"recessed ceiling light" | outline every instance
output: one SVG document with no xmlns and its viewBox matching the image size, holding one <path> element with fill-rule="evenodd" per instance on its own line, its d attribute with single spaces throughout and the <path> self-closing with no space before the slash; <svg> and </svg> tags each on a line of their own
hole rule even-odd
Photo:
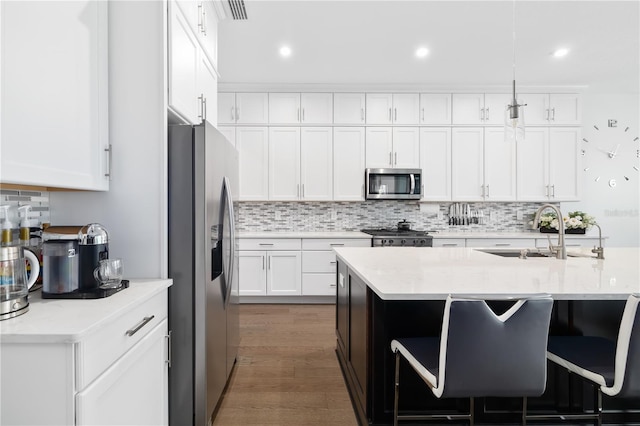
<svg viewBox="0 0 640 426">
<path fill-rule="evenodd" d="M 282 46 L 279 51 L 280 55 L 283 57 L 289 57 L 292 53 L 292 51 L 290 47 L 288 46 Z"/>
<path fill-rule="evenodd" d="M 420 47 L 416 50 L 415 55 L 418 58 L 424 58 L 428 55 L 429 51 L 426 47 Z"/>
<path fill-rule="evenodd" d="M 557 58 L 560 58 L 565 56 L 569 53 L 569 49 L 565 48 L 559 48 L 553 52 L 553 56 Z"/>
</svg>

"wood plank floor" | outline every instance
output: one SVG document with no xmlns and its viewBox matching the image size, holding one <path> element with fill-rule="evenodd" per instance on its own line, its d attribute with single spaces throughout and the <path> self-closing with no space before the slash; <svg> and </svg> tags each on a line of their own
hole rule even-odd
<svg viewBox="0 0 640 426">
<path fill-rule="evenodd" d="M 353 426 L 357 423 L 335 353 L 335 305 L 240 305 L 240 344 L 238 358 L 228 386 L 213 424 L 217 426 L 252 425 L 269 425 L 294 426 L 314 425 Z"/>
</svg>

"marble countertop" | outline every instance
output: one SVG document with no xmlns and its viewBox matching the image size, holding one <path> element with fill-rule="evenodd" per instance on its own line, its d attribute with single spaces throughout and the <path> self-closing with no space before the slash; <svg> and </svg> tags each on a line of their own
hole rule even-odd
<svg viewBox="0 0 640 426">
<path fill-rule="evenodd" d="M 339 261 L 344 262 L 383 300 L 444 300 L 448 294 L 463 294 L 481 296 L 492 296 L 543 293 L 551 294 L 555 299 L 574 300 L 599 299 L 624 300 L 631 293 L 640 292 L 640 248 L 604 248 L 605 260 L 596 260 L 588 248 L 572 248 L 569 253 L 584 257 L 570 257 L 566 260 L 551 258 L 530 258 L 523 260 L 516 257 L 503 257 L 483 252 L 475 248 L 434 248 L 390 247 L 350 248 L 335 248 Z"/>
<path fill-rule="evenodd" d="M 511 239 L 522 239 L 541 238 L 546 239 L 548 234 L 553 239 L 557 239 L 558 234 L 546 233 L 542 233 L 538 231 L 510 232 L 438 232 L 430 234 L 435 238 L 489 238 L 496 239 L 500 238 Z M 565 238 L 598 238 L 597 230 L 595 233 L 591 232 L 587 232 L 587 234 L 565 234 Z M 604 235 L 602 238 L 607 239 Z"/>
<path fill-rule="evenodd" d="M 42 299 L 40 290 L 29 294 L 29 311 L 22 315 L 6 320 L 0 321 L 0 343 L 58 342 L 71 343 L 79 341 L 86 335 L 117 317 L 125 310 L 144 302 L 173 284 L 171 279 L 154 279 L 150 280 L 130 280 L 130 287 L 111 296 L 100 299 L 85 300 L 63 299 Z"/>
<path fill-rule="evenodd" d="M 318 232 L 304 231 L 284 232 L 276 231 L 254 232 L 244 232 L 242 231 L 238 233 L 239 238 L 247 238 L 245 239 L 254 238 L 258 239 L 269 238 L 284 238 L 288 239 L 299 238 L 314 238 L 319 239 L 323 238 L 330 239 L 344 239 L 361 238 L 370 239 L 371 235 L 358 231 L 328 231 L 324 232 L 320 231 Z"/>
</svg>

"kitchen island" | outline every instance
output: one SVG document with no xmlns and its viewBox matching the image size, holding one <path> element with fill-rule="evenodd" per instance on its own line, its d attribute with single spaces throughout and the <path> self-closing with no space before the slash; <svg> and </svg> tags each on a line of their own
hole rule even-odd
<svg viewBox="0 0 640 426">
<path fill-rule="evenodd" d="M 636 248 L 606 248 L 604 260 L 595 259 L 588 249 L 576 249 L 568 259 L 504 257 L 470 248 L 441 248 L 421 249 L 401 248 L 335 248 L 338 258 L 336 319 L 337 353 L 360 424 L 391 424 L 393 404 L 393 356 L 389 346 L 392 338 L 430 335 L 436 336 L 440 334 L 445 297 L 449 294 L 461 294 L 485 297 L 547 293 L 555 298 L 550 334 L 597 334 L 615 339 L 625 300 L 630 293 L 640 292 L 640 250 Z M 589 400 L 585 401 L 581 382 L 568 378 L 564 371 L 550 366 L 546 393 L 539 398 L 532 398 L 529 405 L 532 411 L 539 409 L 580 409 L 589 407 Z M 403 396 L 400 409 L 453 409 L 466 403 L 462 400 L 437 400 L 421 381 L 403 365 Z M 478 422 L 505 423 L 518 423 L 520 399 L 486 398 L 476 408 Z M 606 401 L 605 408 L 639 407 L 639 401 Z M 625 415 L 604 416 L 622 423 L 627 422 Z M 507 309 L 496 302 L 494 310 Z"/>
</svg>

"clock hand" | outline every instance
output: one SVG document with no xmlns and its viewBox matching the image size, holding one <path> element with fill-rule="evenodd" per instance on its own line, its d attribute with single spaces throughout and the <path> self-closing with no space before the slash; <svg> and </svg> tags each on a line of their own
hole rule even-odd
<svg viewBox="0 0 640 426">
<path fill-rule="evenodd" d="M 620 146 L 620 144 L 618 144 L 615 149 L 611 152 L 609 152 L 609 157 L 613 159 L 617 154 L 617 152 Z"/>
</svg>

